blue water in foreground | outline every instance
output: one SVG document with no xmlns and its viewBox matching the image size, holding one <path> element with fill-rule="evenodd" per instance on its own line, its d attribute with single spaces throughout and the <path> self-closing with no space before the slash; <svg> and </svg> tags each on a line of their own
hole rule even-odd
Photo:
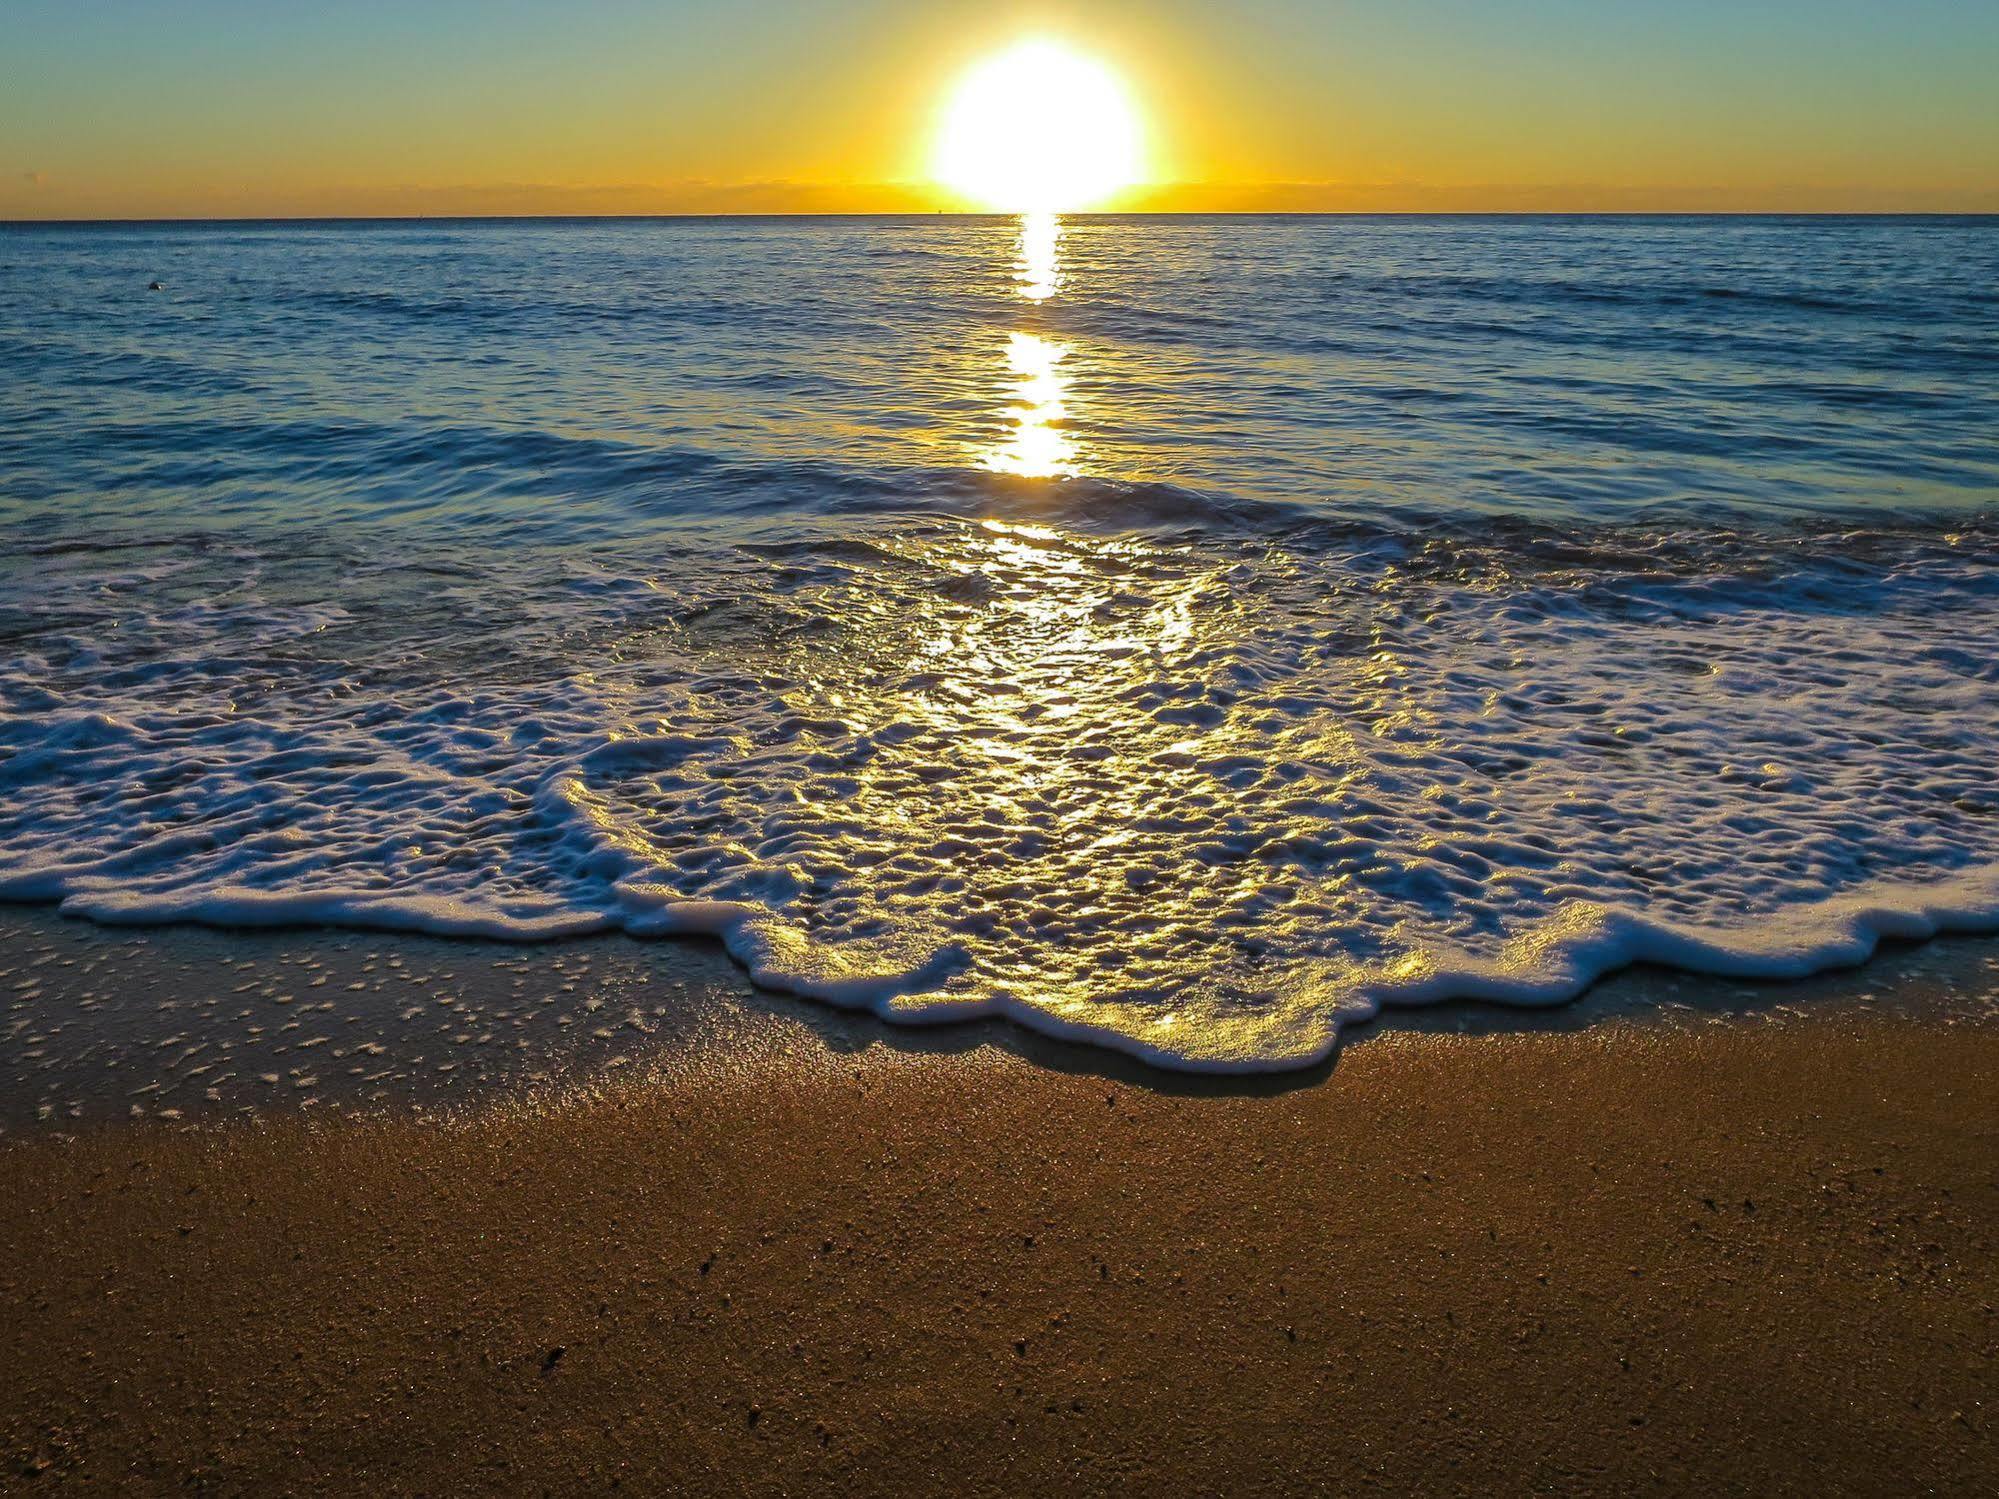
<svg viewBox="0 0 1999 1499">
<path fill-rule="evenodd" d="M 1180 1067 L 1253 1070 L 1306 1065 L 1380 1005 L 1469 996 L 1547 1004 L 1634 958 L 1739 974 L 1789 975 L 1864 956 L 1880 936 L 1999 925 L 1999 222 L 1967 219 L 942 218 L 0 227 L 0 895 L 106 921 L 315 922 L 532 938 L 595 930 L 717 934 L 760 981 L 913 1022 L 992 1013 Z"/>
</svg>

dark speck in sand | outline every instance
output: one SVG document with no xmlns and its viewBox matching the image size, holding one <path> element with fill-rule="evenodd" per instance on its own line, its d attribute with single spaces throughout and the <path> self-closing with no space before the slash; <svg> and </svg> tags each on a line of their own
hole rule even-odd
<svg viewBox="0 0 1999 1499">
<path fill-rule="evenodd" d="M 564 1357 L 567 1351 L 565 1345 L 557 1345 L 548 1351 L 541 1362 L 540 1373 L 545 1376 L 553 1372 Z"/>
</svg>

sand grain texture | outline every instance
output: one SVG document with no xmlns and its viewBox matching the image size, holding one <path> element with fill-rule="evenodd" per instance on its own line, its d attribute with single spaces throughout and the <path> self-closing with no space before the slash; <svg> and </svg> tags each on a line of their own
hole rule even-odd
<svg viewBox="0 0 1999 1499">
<path fill-rule="evenodd" d="M 1391 1037 L 1357 1050 L 1321 1085 L 1263 1097 L 1169 1094 L 989 1053 L 764 1059 L 691 1081 L 432 1124 L 283 1122 L 185 1133 L 119 1128 L 0 1149 L 0 1285 L 7 1299 L 0 1396 L 9 1487 L 246 1492 L 695 1490 L 709 1492 L 1279 1491 L 1330 1485 L 1412 1491 L 1977 1492 L 1999 1479 L 1991 1428 L 1999 1215 L 1998 1033 L 1852 1017 L 1668 1032 L 1617 1023 L 1574 1034 Z"/>
</svg>

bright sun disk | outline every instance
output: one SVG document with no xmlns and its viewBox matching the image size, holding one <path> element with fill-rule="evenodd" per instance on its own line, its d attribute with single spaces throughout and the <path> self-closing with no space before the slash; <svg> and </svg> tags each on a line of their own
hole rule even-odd
<svg viewBox="0 0 1999 1499">
<path fill-rule="evenodd" d="M 977 64 L 960 80 L 945 109 L 934 162 L 937 179 L 958 194 L 989 209 L 1008 212 L 1045 213 L 1087 209 L 1138 180 L 1142 169 L 1138 115 L 1122 82 L 1104 66 L 1056 42 L 1028 40 Z"/>
</svg>

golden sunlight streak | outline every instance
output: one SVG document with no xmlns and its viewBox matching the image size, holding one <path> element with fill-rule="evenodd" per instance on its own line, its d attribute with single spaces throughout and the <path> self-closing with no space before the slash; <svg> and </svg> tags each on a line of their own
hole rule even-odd
<svg viewBox="0 0 1999 1499">
<path fill-rule="evenodd" d="M 1143 171 L 1138 114 L 1122 82 L 1101 64 L 1050 40 L 1022 42 L 976 66 L 958 83 L 946 107 L 936 146 L 934 174 L 944 186 L 981 207 L 1004 212 L 1051 213 L 1089 208 L 1138 181 Z"/>
<path fill-rule="evenodd" d="M 1010 439 L 987 457 L 986 466 L 996 471 L 1037 478 L 1075 474 L 1075 448 L 1062 429 L 1068 380 L 1060 367 L 1069 351 L 1066 345 L 1034 334 L 1012 333 L 1007 353 L 1008 368 L 1014 377 L 1011 388 L 1015 429 Z"/>
<path fill-rule="evenodd" d="M 1059 262 L 1060 220 L 1054 213 L 1031 213 L 1023 216 L 1019 257 L 1015 276 L 1020 295 L 1031 301 L 1040 302 L 1052 298 L 1060 288 Z"/>
</svg>

